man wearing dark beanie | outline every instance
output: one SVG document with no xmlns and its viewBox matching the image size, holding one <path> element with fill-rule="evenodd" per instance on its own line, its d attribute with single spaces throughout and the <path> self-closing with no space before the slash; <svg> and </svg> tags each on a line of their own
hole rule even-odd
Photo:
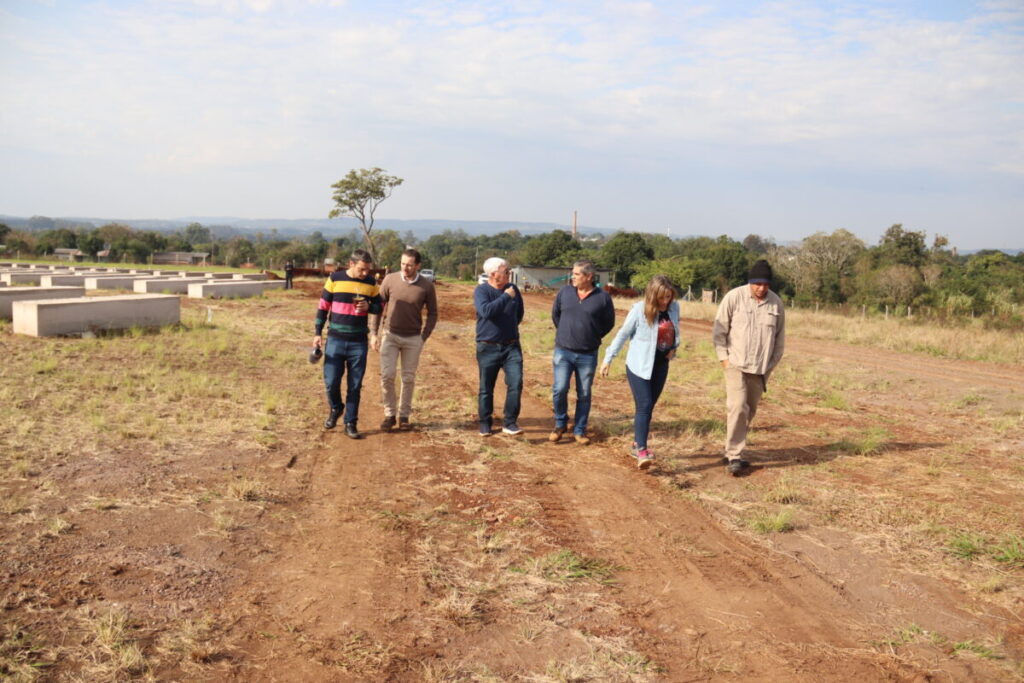
<svg viewBox="0 0 1024 683">
<path fill-rule="evenodd" d="M 730 290 L 721 300 L 713 326 L 713 343 L 725 373 L 727 397 L 727 431 L 725 447 L 725 458 L 728 470 L 733 476 L 739 476 L 749 468 L 749 462 L 741 457 L 746 444 L 746 436 L 761 397 L 767 386 L 767 378 L 783 356 L 785 316 L 781 298 L 769 289 L 772 278 L 772 269 L 766 260 L 757 260 L 748 271 L 748 284 Z"/>
</svg>

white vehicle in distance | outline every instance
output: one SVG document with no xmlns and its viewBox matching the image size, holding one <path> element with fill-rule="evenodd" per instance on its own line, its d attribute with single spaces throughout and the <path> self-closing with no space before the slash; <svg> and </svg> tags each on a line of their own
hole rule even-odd
<svg viewBox="0 0 1024 683">
<path fill-rule="evenodd" d="M 487 284 L 488 282 L 488 278 L 486 273 L 482 273 L 478 276 L 477 281 L 478 279 L 478 284 Z"/>
<path fill-rule="evenodd" d="M 435 279 L 435 275 L 433 269 L 422 269 L 418 272 L 421 276 L 433 282 Z"/>
</svg>

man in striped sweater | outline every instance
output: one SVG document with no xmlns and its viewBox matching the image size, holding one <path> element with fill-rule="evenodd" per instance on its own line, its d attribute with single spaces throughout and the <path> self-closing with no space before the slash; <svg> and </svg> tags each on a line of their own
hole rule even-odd
<svg viewBox="0 0 1024 683">
<path fill-rule="evenodd" d="M 324 352 L 324 376 L 330 412 L 324 424 L 325 429 L 333 429 L 344 411 L 345 434 L 354 439 L 361 438 L 357 426 L 361 387 L 366 367 L 369 344 L 376 341 L 377 318 L 381 312 L 379 289 L 372 274 L 373 258 L 368 252 L 358 248 L 352 253 L 346 270 L 337 270 L 327 278 L 320 298 L 315 325 L 314 347 L 321 348 L 323 328 L 327 324 L 327 340 Z M 346 399 L 342 401 L 340 384 L 346 369 L 348 373 Z"/>
</svg>

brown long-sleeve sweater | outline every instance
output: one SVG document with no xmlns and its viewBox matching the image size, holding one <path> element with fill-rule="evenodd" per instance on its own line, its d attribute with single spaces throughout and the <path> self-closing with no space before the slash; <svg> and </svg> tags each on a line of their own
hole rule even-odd
<svg viewBox="0 0 1024 683">
<path fill-rule="evenodd" d="M 435 288 L 433 282 L 423 277 L 418 277 L 414 283 L 408 283 L 403 278 L 400 271 L 386 275 L 381 285 L 380 292 L 384 310 L 382 317 L 387 332 L 402 336 L 410 336 L 418 334 L 425 340 L 430 336 L 437 322 L 437 302 Z M 422 311 L 425 306 L 427 310 L 426 321 L 423 321 Z"/>
</svg>

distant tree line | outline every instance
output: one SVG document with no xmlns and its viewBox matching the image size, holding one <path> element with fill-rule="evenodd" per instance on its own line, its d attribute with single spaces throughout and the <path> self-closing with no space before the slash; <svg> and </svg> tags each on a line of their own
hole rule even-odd
<svg viewBox="0 0 1024 683">
<path fill-rule="evenodd" d="M 654 274 L 667 274 L 683 291 L 709 289 L 724 291 L 742 282 L 752 261 L 766 257 L 777 272 L 774 289 L 795 304 L 851 304 L 875 307 L 929 307 L 953 315 L 986 312 L 1015 317 L 1024 298 L 1024 252 L 1012 256 L 993 249 L 960 256 L 944 236 L 935 236 L 929 246 L 925 232 L 910 231 L 897 224 L 887 229 L 877 244 L 869 245 L 845 229 L 815 233 L 795 244 L 785 246 L 753 233 L 740 242 L 724 236 L 675 238 L 663 235 L 620 232 L 613 235 L 585 235 L 577 239 L 563 229 L 533 236 L 511 231 L 490 235 L 470 235 L 461 230 L 449 230 L 419 241 L 410 231 L 401 235 L 391 229 L 373 232 L 378 263 L 396 269 L 403 249 L 413 245 L 423 253 L 425 267 L 433 268 L 438 275 L 473 280 L 487 257 L 502 256 L 514 265 L 567 266 L 584 257 L 614 271 L 617 285 L 640 287 Z M 209 229 L 195 222 L 173 233 L 137 230 L 114 222 L 100 227 L 37 224 L 21 231 L 0 224 L 0 243 L 6 243 L 6 254 L 43 258 L 57 248 L 78 248 L 92 260 L 100 250 L 110 249 L 109 261 L 146 263 L 154 251 L 208 251 L 210 263 L 237 267 L 246 264 L 269 269 L 280 268 L 287 259 L 305 266 L 321 265 L 327 257 L 344 260 L 352 250 L 365 245 L 365 236 L 357 230 L 329 241 L 318 231 L 304 238 L 283 239 L 276 230 L 251 236 L 214 237 Z"/>
</svg>

